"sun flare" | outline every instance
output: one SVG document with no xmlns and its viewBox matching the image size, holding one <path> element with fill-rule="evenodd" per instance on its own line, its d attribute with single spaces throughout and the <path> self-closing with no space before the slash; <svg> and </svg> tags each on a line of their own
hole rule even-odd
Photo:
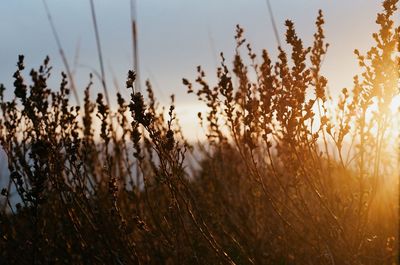
<svg viewBox="0 0 400 265">
<path fill-rule="evenodd" d="M 400 135 L 400 94 L 399 94 L 394 97 L 393 98 L 390 104 L 390 115 L 391 123 L 389 127 L 390 132 L 390 136 L 395 142 L 393 143 L 398 143 Z"/>
</svg>

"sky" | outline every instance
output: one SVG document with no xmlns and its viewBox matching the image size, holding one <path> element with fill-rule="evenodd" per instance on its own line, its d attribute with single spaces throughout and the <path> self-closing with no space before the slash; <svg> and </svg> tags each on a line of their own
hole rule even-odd
<svg viewBox="0 0 400 265">
<path fill-rule="evenodd" d="M 169 94 L 176 94 L 176 110 L 185 132 L 191 139 L 202 138 L 201 132 L 197 128 L 197 112 L 205 109 L 198 103 L 193 95 L 187 95 L 182 82 L 183 77 L 194 80 L 196 76 L 196 65 L 202 65 L 210 79 L 215 81 L 215 71 L 219 61 L 218 55 L 222 50 L 229 61 L 233 58 L 235 25 L 240 24 L 245 30 L 245 38 L 251 42 L 258 55 L 265 47 L 274 58 L 277 46 L 265 0 L 137 0 L 137 17 L 141 80 L 151 79 L 156 95 L 163 105 L 169 105 Z M 284 40 L 284 22 L 287 18 L 293 21 L 299 36 L 303 39 L 306 45 L 311 45 L 318 10 L 322 9 L 326 21 L 325 34 L 330 47 L 323 66 L 323 73 L 328 77 L 330 92 L 334 95 L 344 87 L 351 87 L 353 76 L 359 72 L 356 58 L 353 52 L 356 47 L 363 53 L 373 44 L 371 34 L 377 30 L 375 22 L 377 12 L 381 10 L 381 1 L 369 0 L 326 0 L 270 0 L 281 40 Z M 8 90 L 6 96 L 12 97 L 12 75 L 16 68 L 16 62 L 19 54 L 24 54 L 27 69 L 39 66 L 47 54 L 50 56 L 53 69 L 50 85 L 56 88 L 60 80 L 60 72 L 64 70 L 60 56 L 41 0 L 0 0 L 0 83 L 4 83 Z M 89 73 L 94 69 L 99 72 L 99 66 L 89 0 L 47 0 L 58 33 L 70 64 L 74 66 L 76 83 L 81 97 L 89 79 Z M 115 79 L 124 96 L 129 97 L 129 92 L 124 87 L 127 71 L 132 68 L 132 41 L 130 23 L 130 0 L 95 0 L 95 5 L 106 72 L 106 79 L 112 95 L 117 89 L 113 81 Z M 95 79 L 92 96 L 101 91 L 100 81 Z"/>
</svg>

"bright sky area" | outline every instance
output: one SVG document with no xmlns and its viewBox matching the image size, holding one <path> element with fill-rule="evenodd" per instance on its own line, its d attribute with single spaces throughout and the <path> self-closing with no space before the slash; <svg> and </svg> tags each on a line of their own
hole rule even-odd
<svg viewBox="0 0 400 265">
<path fill-rule="evenodd" d="M 137 0 L 137 11 L 141 80 L 151 79 L 156 95 L 163 105 L 168 105 L 170 93 L 176 94 L 177 112 L 186 133 L 192 139 L 202 136 L 197 129 L 197 112 L 204 109 L 196 100 L 193 95 L 187 95 L 181 80 L 185 77 L 192 80 L 196 77 L 196 65 L 202 65 L 211 80 L 215 80 L 215 69 L 218 63 L 218 55 L 222 50 L 228 58 L 233 58 L 235 25 L 240 24 L 245 30 L 245 36 L 253 45 L 255 52 L 259 53 L 265 47 L 272 55 L 276 55 L 276 44 L 267 7 L 266 0 L 205 0 L 201 1 L 187 0 Z M 381 10 L 381 1 L 349 0 L 322 1 L 318 0 L 270 0 L 281 39 L 284 39 L 284 20 L 289 19 L 294 20 L 299 36 L 310 46 L 315 28 L 315 19 L 319 9 L 323 10 L 326 22 L 325 33 L 330 46 L 323 68 L 333 95 L 344 87 L 351 87 L 353 76 L 358 73 L 357 61 L 353 52 L 355 48 L 365 51 L 373 44 L 371 34 L 377 30 L 375 22 L 377 12 Z M 51 58 L 51 63 L 54 69 L 51 84 L 57 88 L 63 66 L 59 53 L 47 19 L 42 1 L 22 0 L 0 0 L 0 83 L 4 83 L 8 90 L 8 97 L 12 96 L 12 77 L 19 54 L 24 54 L 27 68 L 37 67 L 48 54 Z M 99 69 L 98 59 L 91 15 L 89 0 L 47 0 L 56 27 L 70 64 L 74 64 L 76 58 L 76 81 L 81 94 L 88 83 L 90 68 Z M 94 0 L 95 4 L 106 71 L 106 79 L 113 95 L 115 79 L 126 97 L 130 94 L 124 87 L 127 71 L 132 68 L 132 47 L 130 21 L 130 0 Z M 101 91 L 100 80 L 95 80 L 92 96 Z"/>
</svg>

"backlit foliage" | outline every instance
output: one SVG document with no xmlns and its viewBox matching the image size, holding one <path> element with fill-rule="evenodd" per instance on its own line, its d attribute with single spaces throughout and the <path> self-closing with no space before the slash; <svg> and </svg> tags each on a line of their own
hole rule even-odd
<svg viewBox="0 0 400 265">
<path fill-rule="evenodd" d="M 265 50 L 258 56 L 244 37 L 244 30 L 237 25 L 235 39 L 237 44 L 232 67 L 221 52 L 221 64 L 217 71 L 217 84 L 210 85 L 202 68 L 198 67 L 198 78 L 193 82 L 183 78 L 183 85 L 207 106 L 207 112 L 198 114 L 207 135 L 207 141 L 192 148 L 185 140 L 174 112 L 174 96 L 167 111 L 160 107 L 148 81 L 146 98 L 135 89 L 135 71 L 129 71 L 125 87 L 131 91 L 129 102 L 118 93 L 116 111 L 106 103 L 103 94 L 98 94 L 94 102 L 90 96 L 91 80 L 85 91 L 84 106 L 72 106 L 69 101 L 70 88 L 64 73 L 59 89 L 50 89 L 47 84 L 51 68 L 47 57 L 38 70 L 30 70 L 30 83 L 25 80 L 24 57 L 20 55 L 14 77 L 14 98 L 8 102 L 3 96 L 5 88 L 0 85 L 0 143 L 7 156 L 9 173 L 2 191 L 0 218 L 0 264 L 398 264 L 398 181 L 396 128 L 394 124 L 399 115 L 388 107 L 399 92 L 400 60 L 400 27 L 394 23 L 397 0 L 385 0 L 383 12 L 377 15 L 378 33 L 374 34 L 375 45 L 365 54 L 355 50 L 362 72 L 361 76 L 355 76 L 353 88 L 344 88 L 337 100 L 332 99 L 328 90 L 328 79 L 322 75 L 321 68 L 328 49 L 323 30 L 324 20 L 322 12 L 318 14 L 313 44 L 308 47 L 297 34 L 293 21 L 286 21 L 286 48 L 279 47 L 276 62 Z"/>
</svg>

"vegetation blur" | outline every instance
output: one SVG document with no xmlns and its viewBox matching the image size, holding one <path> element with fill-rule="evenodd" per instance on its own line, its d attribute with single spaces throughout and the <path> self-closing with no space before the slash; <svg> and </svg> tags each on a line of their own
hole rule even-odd
<svg viewBox="0 0 400 265">
<path fill-rule="evenodd" d="M 293 21 L 286 21 L 285 46 L 279 46 L 277 59 L 270 58 L 268 50 L 256 55 L 239 24 L 235 33 L 236 49 L 232 65 L 221 52 L 216 84 L 209 84 L 201 67 L 197 67 L 198 77 L 193 81 L 183 78 L 183 86 L 207 106 L 206 115 L 199 113 L 199 122 L 206 135 L 207 141 L 192 145 L 185 139 L 174 111 L 174 96 L 168 109 L 159 105 L 149 80 L 141 91 L 135 86 L 136 71 L 128 70 L 126 85 L 132 96 L 127 100 L 117 93 L 117 109 L 111 107 L 102 69 L 100 76 L 104 91 L 93 98 L 90 94 L 92 79 L 85 90 L 82 105 L 74 105 L 69 102 L 70 92 L 79 98 L 70 71 L 62 74 L 59 88 L 50 88 L 47 84 L 52 69 L 48 57 L 39 68 L 26 72 L 23 55 L 19 56 L 14 77 L 14 99 L 6 100 L 4 96 L 5 87 L 0 84 L 0 143 L 7 156 L 9 175 L 1 176 L 6 186 L 1 189 L 0 210 L 0 264 L 355 264 L 399 264 L 399 124 L 399 112 L 390 107 L 399 98 L 400 78 L 400 26 L 394 22 L 399 0 L 385 0 L 376 19 L 379 31 L 373 35 L 375 45 L 364 54 L 355 50 L 362 74 L 355 76 L 353 87 L 343 89 L 339 98 L 331 98 L 328 89 L 328 79 L 322 75 L 321 68 L 328 49 L 324 34 L 324 19 L 322 11 L 317 14 L 313 43 L 308 47 L 297 34 Z M 100 41 L 96 34 L 101 64 Z M 93 1 L 93 19 L 96 26 Z"/>
</svg>

